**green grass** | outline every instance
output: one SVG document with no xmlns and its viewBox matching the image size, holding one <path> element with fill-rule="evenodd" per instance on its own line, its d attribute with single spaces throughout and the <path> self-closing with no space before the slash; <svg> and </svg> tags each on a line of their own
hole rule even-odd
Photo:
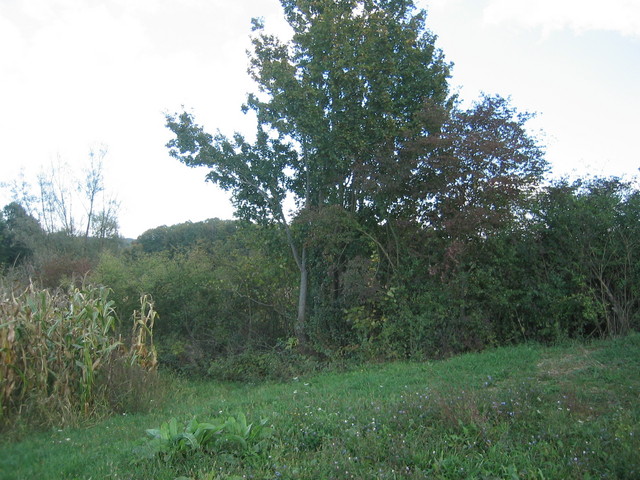
<svg viewBox="0 0 640 480">
<path fill-rule="evenodd" d="M 84 428 L 29 433 L 0 442 L 0 479 L 174 479 L 182 476 L 199 480 L 234 478 L 277 479 L 520 478 L 543 479 L 570 478 L 640 478 L 640 333 L 621 339 L 547 348 L 535 345 L 523 345 L 456 357 L 446 361 L 373 365 L 345 373 L 327 373 L 276 384 L 250 385 L 176 381 L 164 405 L 151 413 L 118 416 Z M 267 452 L 247 457 L 198 453 L 168 461 L 142 459 L 135 449 L 144 443 L 145 430 L 175 417 L 183 425 L 196 415 L 203 420 L 243 411 L 251 422 L 267 416 L 274 429 Z"/>
</svg>

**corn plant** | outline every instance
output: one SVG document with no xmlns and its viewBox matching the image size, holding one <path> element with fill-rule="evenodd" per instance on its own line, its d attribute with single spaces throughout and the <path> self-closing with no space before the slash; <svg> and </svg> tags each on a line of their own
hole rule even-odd
<svg viewBox="0 0 640 480">
<path fill-rule="evenodd" d="M 154 308 L 153 303 L 149 295 L 143 295 L 140 299 L 141 306 L 140 310 L 135 310 L 133 314 L 133 321 L 132 342 L 130 350 L 130 356 L 131 364 L 137 364 L 149 370 L 156 370 L 158 362 L 157 359 L 157 353 L 153 341 L 153 329 L 155 321 L 158 315 Z"/>
<path fill-rule="evenodd" d="M 268 440 L 272 433 L 272 428 L 267 426 L 268 419 L 261 419 L 258 424 L 248 423 L 246 417 L 243 413 L 239 413 L 235 416 L 219 417 L 207 422 L 201 422 L 194 418 L 182 429 L 178 428 L 177 420 L 173 418 L 161 424 L 159 428 L 146 430 L 147 435 L 151 438 L 141 451 L 146 459 L 158 456 L 164 460 L 169 461 L 196 451 L 215 454 L 225 453 L 240 456 L 256 455 L 265 450 Z"/>
<path fill-rule="evenodd" d="M 155 350 L 152 343 L 152 331 L 155 312 L 149 299 L 143 296 L 141 312 L 134 318 L 134 334 L 138 332 L 133 347 L 128 350 L 115 332 L 118 319 L 107 287 L 86 285 L 63 292 L 54 293 L 31 286 L 19 293 L 4 291 L 0 297 L 0 426 L 7 421 L 9 416 L 17 416 L 26 409 L 35 409 L 46 416 L 67 417 L 79 414 L 87 416 L 93 414 L 98 405 L 100 395 L 96 388 L 97 374 L 117 356 L 129 355 L 132 362 L 138 362 L 148 368 L 155 368 Z"/>
</svg>

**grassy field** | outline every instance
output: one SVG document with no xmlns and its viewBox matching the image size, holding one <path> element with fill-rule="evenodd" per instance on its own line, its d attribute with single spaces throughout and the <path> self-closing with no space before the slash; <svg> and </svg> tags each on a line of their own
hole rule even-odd
<svg viewBox="0 0 640 480">
<path fill-rule="evenodd" d="M 175 479 L 181 477 L 202 480 L 245 478 L 268 479 L 528 478 L 533 479 L 640 478 L 640 333 L 622 339 L 550 347 L 526 345 L 461 356 L 444 361 L 421 363 L 395 363 L 369 366 L 345 373 L 327 373 L 284 383 L 255 385 L 201 383 L 173 380 L 166 398 L 153 413 L 117 416 L 84 428 L 32 432 L 0 440 L 0 477 L 5 479 Z M 144 459 L 145 431 L 175 417 L 181 428 L 196 415 L 201 420 L 213 419 L 243 412 L 251 422 L 267 417 L 274 433 L 265 442 L 266 448 L 255 454 L 208 453 L 200 451 L 172 457 Z"/>
</svg>

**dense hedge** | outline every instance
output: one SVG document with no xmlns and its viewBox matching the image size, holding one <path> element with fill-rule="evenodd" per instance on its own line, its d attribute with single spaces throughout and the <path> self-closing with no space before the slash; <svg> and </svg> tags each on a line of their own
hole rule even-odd
<svg viewBox="0 0 640 480">
<path fill-rule="evenodd" d="M 336 210 L 324 212 L 309 243 L 311 279 L 308 326 L 311 352 L 323 359 L 432 358 L 498 345 L 532 340 L 550 342 L 566 338 L 617 335 L 640 327 L 640 306 L 635 292 L 640 291 L 640 264 L 638 257 L 640 233 L 640 194 L 632 186 L 613 178 L 571 183 L 559 182 L 541 191 L 520 218 L 489 234 L 457 239 L 415 223 L 398 221 L 381 226 L 365 226 L 355 218 L 345 221 L 344 214 Z M 275 230 L 230 221 L 217 237 L 198 224 L 194 227 L 210 236 L 155 252 L 135 245 L 121 254 L 104 254 L 93 278 L 113 287 L 118 308 L 131 309 L 142 291 L 154 295 L 160 316 L 157 327 L 160 358 L 166 364 L 184 371 L 212 374 L 223 379 L 222 366 L 237 373 L 250 364 L 255 372 L 276 364 L 272 356 L 284 343 L 295 349 L 294 327 L 297 287 L 296 266 L 288 259 L 285 239 Z M 175 227 L 189 239 L 188 225 Z M 162 227 L 165 237 L 172 236 L 171 227 Z M 256 357 L 248 360 L 247 352 L 254 352 Z"/>
</svg>

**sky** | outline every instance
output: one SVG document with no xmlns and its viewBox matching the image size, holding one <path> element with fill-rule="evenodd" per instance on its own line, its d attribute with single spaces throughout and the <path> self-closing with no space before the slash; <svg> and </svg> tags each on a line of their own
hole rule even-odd
<svg viewBox="0 0 640 480">
<path fill-rule="evenodd" d="M 119 199 L 120 234 L 133 239 L 150 228 L 216 217 L 232 218 L 234 212 L 226 194 L 204 180 L 206 169 L 190 169 L 169 156 L 165 145 L 172 137 L 165 125 L 165 114 L 187 108 L 208 131 L 253 133 L 253 121 L 240 110 L 247 93 L 257 90 L 246 74 L 251 17 L 264 17 L 267 29 L 285 38 L 287 31 L 279 0 L 0 0 L 0 182 L 10 183 L 22 174 L 31 183 L 54 162 L 68 164 L 68 178 L 81 178 L 91 150 L 108 149 L 104 161 L 105 187 Z M 539 114 L 530 124 L 531 131 L 541 136 L 554 177 L 597 175 L 633 176 L 639 173 L 640 155 L 636 146 L 640 122 L 640 0 L 416 0 L 416 5 L 427 10 L 427 27 L 438 36 L 436 45 L 454 65 L 451 86 L 464 102 L 471 102 L 484 92 L 510 97 L 515 108 Z M 8 188 L 0 189 L 0 207 L 11 201 Z"/>
</svg>

